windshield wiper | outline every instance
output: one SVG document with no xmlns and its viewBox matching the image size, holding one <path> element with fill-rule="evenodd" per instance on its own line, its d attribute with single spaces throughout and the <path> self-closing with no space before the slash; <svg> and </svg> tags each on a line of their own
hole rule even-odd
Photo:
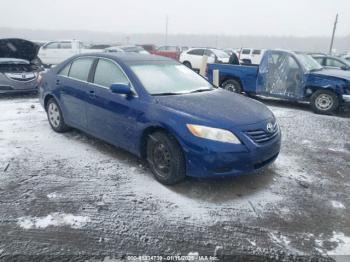
<svg viewBox="0 0 350 262">
<path fill-rule="evenodd" d="M 164 96 L 177 95 L 181 95 L 186 93 L 177 92 L 179 93 L 173 92 L 163 92 L 165 93 L 160 93 L 152 94 L 152 96 Z"/>
<path fill-rule="evenodd" d="M 214 89 L 212 88 L 202 88 L 204 89 L 199 89 L 189 92 L 191 93 L 195 93 L 202 92 L 211 91 Z"/>
</svg>

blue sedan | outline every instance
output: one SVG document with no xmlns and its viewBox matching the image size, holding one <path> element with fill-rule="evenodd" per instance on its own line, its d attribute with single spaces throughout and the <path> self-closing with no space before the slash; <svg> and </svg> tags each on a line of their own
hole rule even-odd
<svg viewBox="0 0 350 262">
<path fill-rule="evenodd" d="M 156 179 L 164 184 L 174 184 L 184 179 L 185 176 L 204 177 L 217 177 L 239 175 L 253 172 L 273 163 L 279 154 L 281 143 L 281 133 L 273 113 L 262 103 L 212 86 L 208 81 L 183 65 L 171 59 L 151 55 L 129 54 L 84 54 L 73 57 L 47 72 L 43 77 L 39 88 L 41 104 L 45 108 L 51 128 L 57 132 L 66 132 L 71 127 L 76 128 L 146 159 Z"/>
</svg>

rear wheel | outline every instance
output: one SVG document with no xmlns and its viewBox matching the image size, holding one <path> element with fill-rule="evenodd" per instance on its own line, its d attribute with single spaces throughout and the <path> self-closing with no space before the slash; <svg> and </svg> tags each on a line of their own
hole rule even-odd
<svg viewBox="0 0 350 262">
<path fill-rule="evenodd" d="M 242 93 L 242 89 L 241 85 L 237 80 L 233 79 L 229 79 L 229 80 L 224 81 L 221 86 L 224 89 L 228 91 L 234 92 L 237 93 Z"/>
<path fill-rule="evenodd" d="M 56 99 L 51 98 L 48 102 L 46 108 L 48 118 L 50 125 L 54 131 L 61 133 L 65 132 L 69 130 L 69 128 L 65 123 L 64 121 L 62 112 L 58 104 L 55 100 Z"/>
<path fill-rule="evenodd" d="M 185 162 L 182 150 L 180 146 L 174 137 L 163 132 L 155 132 L 148 137 L 147 146 L 147 160 L 152 171 L 156 179 L 163 184 L 172 185 L 177 183 L 184 179 L 185 175 Z"/>
<path fill-rule="evenodd" d="M 314 112 L 320 114 L 331 114 L 335 112 L 339 107 L 339 99 L 337 95 L 331 91 L 327 90 L 319 90 L 314 93 L 311 97 L 311 106 Z"/>
</svg>

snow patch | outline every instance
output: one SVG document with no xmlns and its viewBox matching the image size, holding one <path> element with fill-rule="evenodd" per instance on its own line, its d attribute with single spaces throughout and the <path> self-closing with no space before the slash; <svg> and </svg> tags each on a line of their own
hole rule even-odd
<svg viewBox="0 0 350 262">
<path fill-rule="evenodd" d="M 334 256 L 349 255 L 350 255 L 350 237 L 344 235 L 344 233 L 340 232 L 333 232 L 333 236 L 330 240 L 331 242 L 335 242 L 339 245 L 333 250 L 328 252 L 328 255 Z"/>
<path fill-rule="evenodd" d="M 20 227 L 25 229 L 40 228 L 46 228 L 50 226 L 69 226 L 76 229 L 83 227 L 86 223 L 90 222 L 90 218 L 88 217 L 80 216 L 76 216 L 72 214 L 58 213 L 52 213 L 44 217 L 22 217 L 18 219 L 17 223 Z"/>
<path fill-rule="evenodd" d="M 332 206 L 335 208 L 341 209 L 345 209 L 345 206 L 340 202 L 336 201 L 332 200 L 334 201 L 331 201 Z"/>
<path fill-rule="evenodd" d="M 61 195 L 54 192 L 49 194 L 46 196 L 50 199 L 54 199 L 62 197 L 61 196 Z"/>
</svg>

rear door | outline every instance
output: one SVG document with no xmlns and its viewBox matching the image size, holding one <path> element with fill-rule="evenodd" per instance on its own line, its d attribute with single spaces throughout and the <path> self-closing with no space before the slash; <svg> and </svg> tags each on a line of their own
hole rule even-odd
<svg viewBox="0 0 350 262">
<path fill-rule="evenodd" d="M 92 84 L 95 91 L 95 95 L 94 99 L 90 100 L 87 110 L 88 124 L 89 130 L 97 136 L 111 143 L 131 151 L 136 150 L 137 122 L 137 118 L 142 112 L 139 108 L 139 99 L 137 95 L 131 96 L 121 94 L 111 93 L 110 86 L 114 83 L 118 83 L 131 84 L 125 73 L 116 62 L 105 58 L 100 58 L 96 65 L 94 75 L 92 79 Z"/>
<path fill-rule="evenodd" d="M 64 115 L 66 118 L 66 122 L 72 125 L 81 129 L 87 129 L 86 107 L 92 97 L 94 97 L 94 91 L 92 86 L 88 83 L 90 76 L 90 74 L 94 60 L 94 58 L 90 57 L 82 57 L 75 60 L 64 68 L 57 76 L 56 84 L 58 88 L 61 105 L 62 110 L 64 111 Z"/>
</svg>

